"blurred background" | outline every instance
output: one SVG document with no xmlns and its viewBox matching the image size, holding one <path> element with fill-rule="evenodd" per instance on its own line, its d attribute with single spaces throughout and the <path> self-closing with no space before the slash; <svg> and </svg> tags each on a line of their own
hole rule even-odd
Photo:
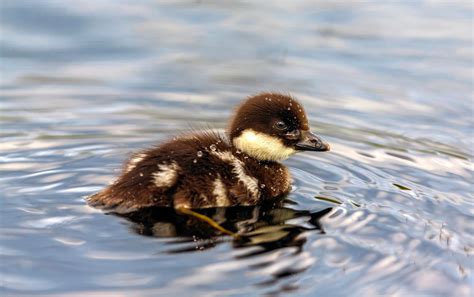
<svg viewBox="0 0 474 297">
<path fill-rule="evenodd" d="M 471 1 L 188 1 L 2 0 L 0 6 L 0 181 L 3 190 L 0 196 L 0 292 L 4 295 L 41 295 L 66 296 L 189 294 L 247 296 L 257 295 L 332 296 L 469 296 L 473 289 L 474 216 L 473 193 L 473 5 Z M 142 223 L 107 216 L 86 206 L 83 198 L 110 183 L 129 154 L 192 127 L 225 128 L 232 108 L 247 96 L 263 91 L 278 91 L 293 94 L 306 108 L 313 129 L 331 144 L 332 150 L 329 154 L 301 154 L 287 161 L 296 182 L 288 204 L 268 218 L 256 246 L 238 246 L 226 237 L 202 238 L 177 232 L 176 222 L 165 223 L 176 231 L 164 234 L 154 230 L 151 237 L 140 236 Z M 315 212 L 332 206 L 333 212 L 320 220 L 326 233 L 306 230 L 305 211 Z M 260 248 L 263 252 L 243 258 L 241 254 Z M 238 225 L 241 221 L 227 217 L 227 221 Z"/>
</svg>

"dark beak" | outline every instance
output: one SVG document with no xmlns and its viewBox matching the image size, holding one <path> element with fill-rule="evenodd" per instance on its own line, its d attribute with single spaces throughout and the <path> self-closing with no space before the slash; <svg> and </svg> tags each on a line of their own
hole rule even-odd
<svg viewBox="0 0 474 297">
<path fill-rule="evenodd" d="M 329 151 L 330 149 L 330 145 L 324 142 L 318 137 L 309 131 L 302 131 L 302 138 L 295 146 L 296 150 L 317 151 Z"/>
</svg>

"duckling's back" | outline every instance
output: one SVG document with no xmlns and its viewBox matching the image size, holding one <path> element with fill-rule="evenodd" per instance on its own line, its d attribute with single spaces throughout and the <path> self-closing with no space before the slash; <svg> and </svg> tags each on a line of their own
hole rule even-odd
<svg viewBox="0 0 474 297">
<path fill-rule="evenodd" d="M 206 132 L 178 138 L 151 149 L 143 151 L 132 156 L 126 164 L 122 174 L 116 182 L 97 194 L 91 196 L 87 199 L 91 205 L 123 213 L 150 206 L 185 208 L 224 207 L 239 205 L 255 205 L 265 196 L 273 196 L 285 194 L 289 189 L 289 175 L 285 167 L 277 163 L 271 163 L 263 165 L 235 149 L 224 136 L 214 132 Z M 274 178 L 276 185 L 268 184 L 270 175 Z M 265 189 L 266 181 L 269 189 Z"/>
</svg>

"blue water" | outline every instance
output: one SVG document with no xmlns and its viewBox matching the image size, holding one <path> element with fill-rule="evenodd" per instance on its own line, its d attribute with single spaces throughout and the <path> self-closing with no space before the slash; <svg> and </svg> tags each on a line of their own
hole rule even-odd
<svg viewBox="0 0 474 297">
<path fill-rule="evenodd" d="M 155 296 L 159 295 L 248 296 L 472 296 L 474 263 L 473 126 L 473 10 L 470 1 L 323 2 L 305 1 L 152 1 L 2 1 L 0 5 L 1 92 L 0 111 L 0 285 L 1 296 Z M 301 153 L 286 161 L 294 178 L 294 187 L 285 204 L 271 209 L 262 207 L 206 213 L 227 228 L 246 233 L 247 243 L 219 234 L 201 222 L 165 211 L 152 210 L 126 218 L 105 214 L 86 205 L 84 198 L 112 182 L 129 154 L 193 127 L 225 128 L 233 107 L 247 96 L 265 90 L 289 92 L 305 105 L 313 130 L 331 144 L 332 152 L 321 154 Z"/>
</svg>

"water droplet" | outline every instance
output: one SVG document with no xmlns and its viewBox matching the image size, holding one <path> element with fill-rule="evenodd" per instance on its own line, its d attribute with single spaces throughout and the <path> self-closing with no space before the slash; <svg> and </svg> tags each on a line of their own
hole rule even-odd
<svg viewBox="0 0 474 297">
<path fill-rule="evenodd" d="M 211 144 L 213 145 L 210 145 L 210 149 L 213 151 L 216 151 L 217 149 L 216 145 L 215 144 Z"/>
<path fill-rule="evenodd" d="M 266 187 L 266 185 L 265 184 L 261 184 L 260 186 L 262 189 Z"/>
<path fill-rule="evenodd" d="M 291 107 L 288 107 L 288 110 L 291 110 Z"/>
<path fill-rule="evenodd" d="M 209 172 L 208 175 L 211 176 L 212 176 L 212 173 Z"/>
<path fill-rule="evenodd" d="M 203 152 L 202 151 L 198 151 L 197 154 L 198 157 L 202 157 L 203 156 Z"/>
<path fill-rule="evenodd" d="M 292 106 L 292 103 L 290 101 L 289 106 Z"/>
<path fill-rule="evenodd" d="M 193 163 L 197 163 L 197 159 L 195 159 L 194 158 Z"/>
<path fill-rule="evenodd" d="M 237 155 L 238 154 L 241 154 L 241 151 L 240 150 L 236 150 Z"/>
<path fill-rule="evenodd" d="M 143 177 L 143 173 L 139 173 L 140 176 Z"/>
<path fill-rule="evenodd" d="M 244 156 L 244 159 L 248 159 L 248 156 Z"/>
</svg>

